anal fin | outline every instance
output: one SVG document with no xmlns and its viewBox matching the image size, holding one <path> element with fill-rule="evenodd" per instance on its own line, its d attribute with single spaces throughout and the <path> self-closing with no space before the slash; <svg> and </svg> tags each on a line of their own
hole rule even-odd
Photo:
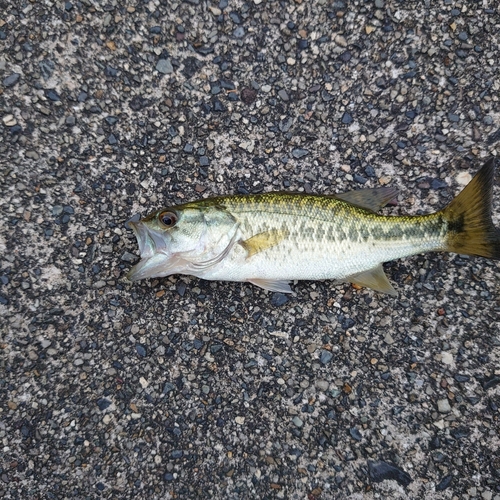
<svg viewBox="0 0 500 500">
<path fill-rule="evenodd" d="M 398 294 L 389 281 L 383 269 L 381 264 L 372 269 L 349 276 L 345 280 L 360 286 L 367 287 L 379 292 L 388 294 L 392 296 L 397 296 Z"/>
<path fill-rule="evenodd" d="M 247 281 L 257 286 L 266 290 L 274 292 L 287 293 L 293 293 L 293 292 L 288 283 L 288 281 L 284 280 L 279 280 L 261 279 L 255 278 L 257 279 L 248 279 Z"/>
</svg>

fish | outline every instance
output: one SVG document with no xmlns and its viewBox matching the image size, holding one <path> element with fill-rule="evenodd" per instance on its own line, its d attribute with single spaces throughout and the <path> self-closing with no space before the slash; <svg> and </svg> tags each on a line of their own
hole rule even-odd
<svg viewBox="0 0 500 500">
<path fill-rule="evenodd" d="M 159 209 L 140 220 L 132 219 L 126 224 L 134 233 L 138 243 L 141 260 L 129 270 L 127 278 L 131 281 L 177 274 L 189 275 L 208 280 L 247 282 L 273 292 L 292 293 L 289 282 L 297 280 L 333 280 L 337 283 L 348 282 L 393 296 L 398 295 L 382 268 L 382 263 L 426 252 L 451 252 L 500 260 L 500 231 L 492 222 L 492 198 L 496 159 L 490 158 L 465 188 L 443 209 L 430 214 L 393 216 L 376 213 L 398 195 L 394 187 L 364 189 L 331 195 L 278 192 L 243 195 L 218 196 Z"/>
</svg>

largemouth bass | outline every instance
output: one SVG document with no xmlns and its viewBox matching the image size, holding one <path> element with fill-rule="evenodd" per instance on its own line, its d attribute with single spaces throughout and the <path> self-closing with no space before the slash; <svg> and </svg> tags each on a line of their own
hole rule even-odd
<svg viewBox="0 0 500 500">
<path fill-rule="evenodd" d="M 288 281 L 332 279 L 342 282 L 350 282 L 392 295 L 397 295 L 382 269 L 382 263 L 424 252 L 443 251 L 500 259 L 500 231 L 494 227 L 491 215 L 495 160 L 490 159 L 460 194 L 444 209 L 428 215 L 386 216 L 375 213 L 395 197 L 397 191 L 392 188 L 365 189 L 334 195 L 316 195 L 275 192 L 252 195 L 219 196 L 161 209 L 136 222 L 128 221 L 137 239 L 142 260 L 129 271 L 128 279 L 134 281 L 145 278 L 184 274 L 210 280 L 249 282 L 270 291 L 291 292 Z"/>
</svg>

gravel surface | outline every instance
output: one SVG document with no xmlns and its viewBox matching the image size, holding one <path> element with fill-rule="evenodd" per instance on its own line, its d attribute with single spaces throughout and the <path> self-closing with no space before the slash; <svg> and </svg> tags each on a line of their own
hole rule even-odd
<svg viewBox="0 0 500 500">
<path fill-rule="evenodd" d="M 398 299 L 330 282 L 295 283 L 296 297 L 266 292 L 248 284 L 212 282 L 177 276 L 131 284 L 123 277 L 137 258 L 137 243 L 123 223 L 135 213 L 145 214 L 158 207 L 217 194 L 288 190 L 328 193 L 387 184 L 401 189 L 398 204 L 387 213 L 421 213 L 443 207 L 492 154 L 498 154 L 500 131 L 500 12 L 496 1 L 296 0 L 291 2 L 192 0 L 37 2 L 2 2 L 0 21 L 0 496 L 7 499 L 128 498 L 140 499 L 201 498 L 500 499 L 500 265 L 490 261 L 447 254 L 428 254 L 386 264 L 386 269 L 399 294 Z M 495 222 L 500 223 L 500 174 L 495 184 Z"/>
</svg>

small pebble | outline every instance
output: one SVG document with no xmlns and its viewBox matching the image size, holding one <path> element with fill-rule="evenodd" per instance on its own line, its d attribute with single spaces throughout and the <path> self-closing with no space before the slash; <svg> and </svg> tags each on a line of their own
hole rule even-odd
<svg viewBox="0 0 500 500">
<path fill-rule="evenodd" d="M 173 73 L 173 67 L 171 61 L 168 59 L 160 59 L 157 64 L 156 66 L 156 70 L 161 73 L 164 74 L 169 74 Z"/>
</svg>

